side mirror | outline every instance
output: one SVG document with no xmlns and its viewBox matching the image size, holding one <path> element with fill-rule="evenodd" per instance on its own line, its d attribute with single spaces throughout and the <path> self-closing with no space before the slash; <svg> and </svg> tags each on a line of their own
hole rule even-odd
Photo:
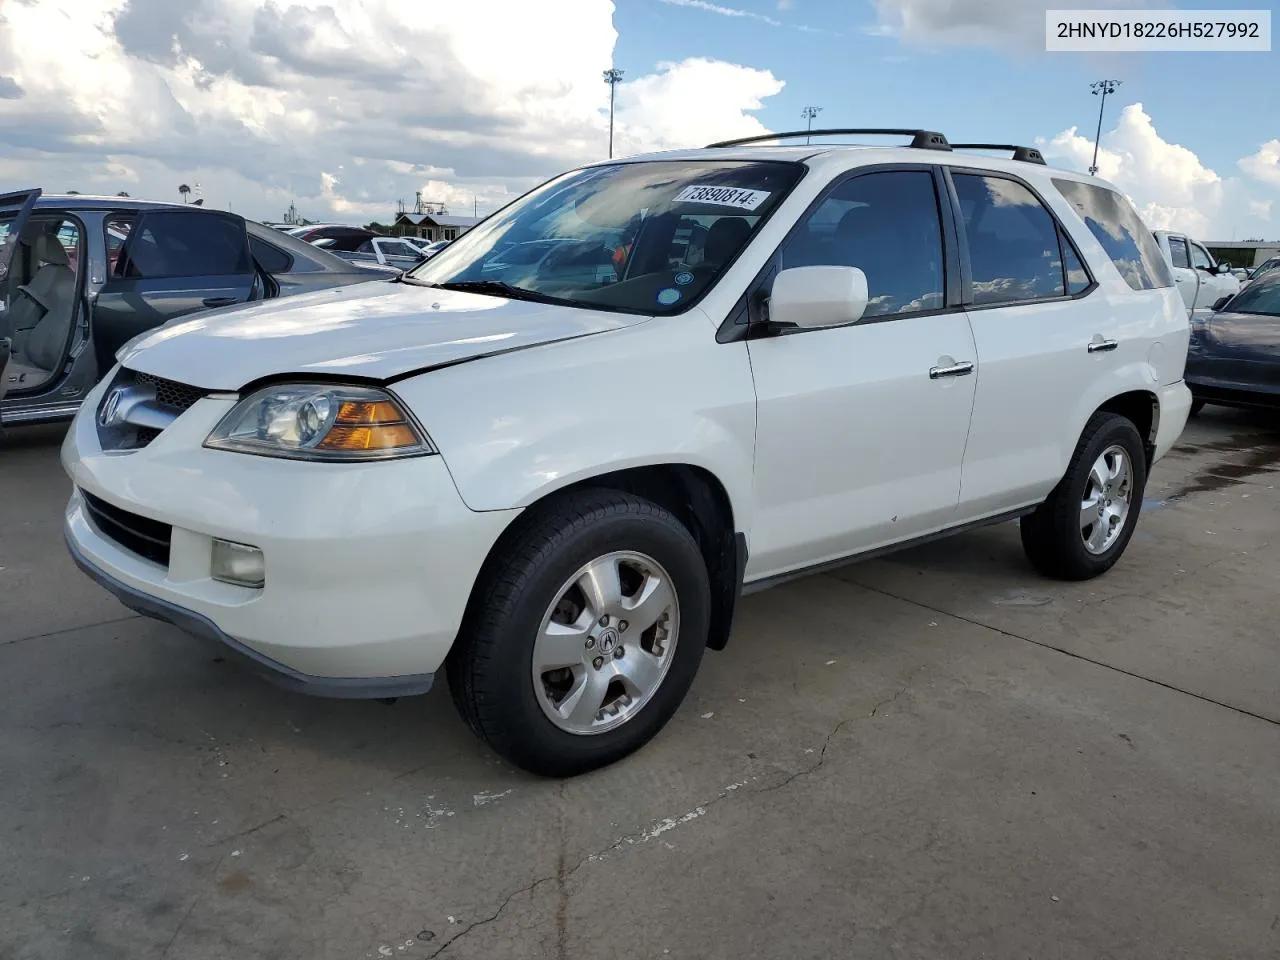
<svg viewBox="0 0 1280 960">
<path fill-rule="evenodd" d="M 853 323 L 861 319 L 868 305 L 867 279 L 863 271 L 855 267 L 829 266 L 811 266 L 784 269 L 774 279 L 769 300 L 768 315 L 771 324 L 804 328 L 823 328 Z"/>
<path fill-rule="evenodd" d="M 1223 261 L 1225 262 L 1219 262 L 1217 266 L 1216 272 L 1220 275 L 1229 273 L 1232 270 L 1231 263 Z"/>
<path fill-rule="evenodd" d="M 1223 296 L 1213 303 L 1212 308 L 1214 312 L 1220 311 L 1232 298 L 1231 296 Z"/>
</svg>

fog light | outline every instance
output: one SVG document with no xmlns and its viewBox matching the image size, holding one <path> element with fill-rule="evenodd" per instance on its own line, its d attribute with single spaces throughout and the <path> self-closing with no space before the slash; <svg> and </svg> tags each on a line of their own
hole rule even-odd
<svg viewBox="0 0 1280 960">
<path fill-rule="evenodd" d="M 215 580 L 244 587 L 261 588 L 265 583 L 265 563 L 262 551 L 255 547 L 238 543 L 215 539 L 213 543 L 211 561 L 211 577 Z"/>
</svg>

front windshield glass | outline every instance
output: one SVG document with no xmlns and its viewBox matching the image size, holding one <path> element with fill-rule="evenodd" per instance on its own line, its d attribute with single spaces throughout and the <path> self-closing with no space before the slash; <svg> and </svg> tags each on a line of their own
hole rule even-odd
<svg viewBox="0 0 1280 960">
<path fill-rule="evenodd" d="M 1224 310 L 1231 312 L 1268 315 L 1280 317 L 1280 273 L 1273 274 L 1269 273 L 1265 278 L 1260 278 L 1242 289 L 1233 300 L 1224 306 Z"/>
<path fill-rule="evenodd" d="M 681 312 L 698 299 L 733 261 L 805 170 L 801 165 L 784 162 L 702 161 L 658 161 L 612 164 L 575 171 L 542 186 L 486 220 L 407 275 L 411 281 L 510 296 L 544 299 L 599 309 L 652 314 Z"/>
</svg>

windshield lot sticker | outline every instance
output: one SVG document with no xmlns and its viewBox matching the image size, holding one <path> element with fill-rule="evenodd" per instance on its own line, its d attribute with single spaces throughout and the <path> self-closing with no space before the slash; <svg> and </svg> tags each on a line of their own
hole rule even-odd
<svg viewBox="0 0 1280 960">
<path fill-rule="evenodd" d="M 658 303 L 664 306 L 669 306 L 678 302 L 681 298 L 681 292 L 673 288 L 666 288 L 657 293 L 657 299 Z"/>
<path fill-rule="evenodd" d="M 674 281 L 677 285 L 681 286 L 691 284 L 695 278 L 692 273 L 686 271 L 675 274 Z"/>
<path fill-rule="evenodd" d="M 770 191 L 765 191 L 709 185 L 692 185 L 685 188 L 673 198 L 673 203 L 690 202 L 734 207 L 753 211 L 770 196 Z"/>
</svg>

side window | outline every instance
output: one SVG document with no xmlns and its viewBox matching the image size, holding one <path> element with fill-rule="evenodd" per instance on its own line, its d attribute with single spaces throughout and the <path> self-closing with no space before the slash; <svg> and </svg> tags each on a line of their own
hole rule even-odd
<svg viewBox="0 0 1280 960">
<path fill-rule="evenodd" d="M 1191 252 L 1191 264 L 1193 268 L 1209 270 L 1212 266 L 1212 261 L 1205 249 L 1192 241 L 1189 245 Z"/>
<path fill-rule="evenodd" d="M 242 275 L 253 273 L 245 228 L 240 220 L 218 215 L 163 211 L 143 214 L 127 227 L 121 252 L 112 270 L 112 277 L 144 279 Z M 125 222 L 113 218 L 107 224 L 109 237 L 113 226 Z"/>
<path fill-rule="evenodd" d="M 1080 259 L 1069 238 L 1060 229 L 1059 238 L 1063 264 L 1067 280 L 1067 293 L 1072 296 L 1082 293 L 1091 286 L 1092 280 Z"/>
<path fill-rule="evenodd" d="M 1174 237 L 1169 237 L 1168 241 L 1173 266 L 1177 268 L 1190 268 L 1191 265 L 1186 241 L 1182 238 Z"/>
<path fill-rule="evenodd" d="M 373 254 L 375 250 L 372 239 L 367 239 L 355 247 L 354 252 L 369 254 Z"/>
<path fill-rule="evenodd" d="M 1058 229 L 1051 215 L 1029 189 L 1015 181 L 993 176 L 955 174 L 954 179 L 969 247 L 974 303 L 979 305 L 1022 302 L 1064 296 L 1066 289 Z"/>
<path fill-rule="evenodd" d="M 255 236 L 249 236 L 249 243 L 253 257 L 262 270 L 271 274 L 287 273 L 292 265 L 293 259 L 289 254 L 270 243 Z"/>
<path fill-rule="evenodd" d="M 1130 202 L 1114 190 L 1080 181 L 1055 178 L 1053 183 L 1082 219 L 1130 287 L 1135 290 L 1169 287 L 1173 285 L 1172 274 L 1153 235 L 1143 223 Z"/>
<path fill-rule="evenodd" d="M 841 184 L 799 223 L 781 249 L 781 269 L 802 266 L 830 265 L 859 267 L 867 277 L 869 300 L 865 317 L 906 314 L 944 307 L 944 274 L 942 236 L 937 197 L 932 174 L 927 171 L 888 171 L 857 176 Z"/>
</svg>

